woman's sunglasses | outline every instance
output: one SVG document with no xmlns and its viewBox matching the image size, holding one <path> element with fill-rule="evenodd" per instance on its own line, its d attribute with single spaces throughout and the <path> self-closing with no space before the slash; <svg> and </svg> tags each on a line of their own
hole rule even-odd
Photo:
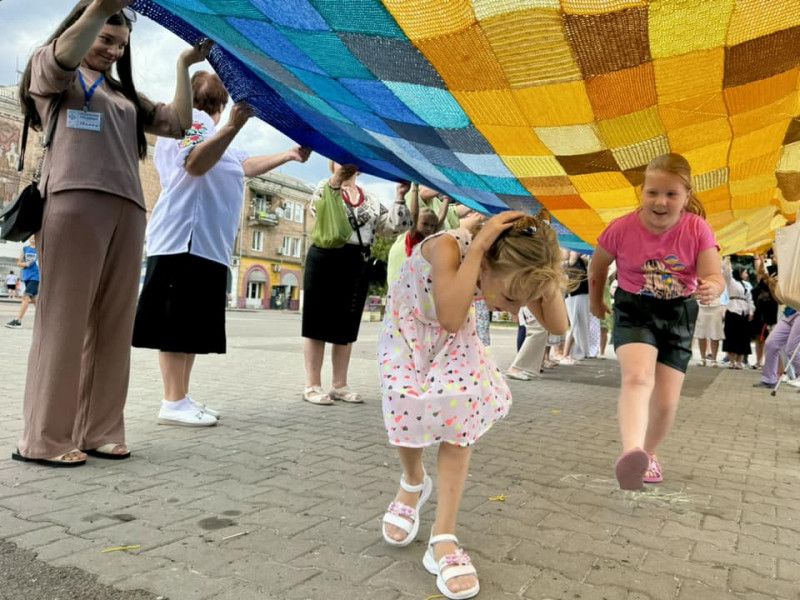
<svg viewBox="0 0 800 600">
<path fill-rule="evenodd" d="M 129 8 L 123 8 L 121 11 L 123 15 L 128 21 L 132 22 L 136 22 L 137 18 L 137 16 L 136 12 Z"/>
</svg>

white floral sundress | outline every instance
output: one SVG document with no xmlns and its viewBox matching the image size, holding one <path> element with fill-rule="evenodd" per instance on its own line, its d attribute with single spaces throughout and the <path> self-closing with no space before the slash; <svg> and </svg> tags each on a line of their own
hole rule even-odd
<svg viewBox="0 0 800 600">
<path fill-rule="evenodd" d="M 461 446 L 471 445 L 508 412 L 512 403 L 510 392 L 499 369 L 477 336 L 474 305 L 460 330 L 452 335 L 440 326 L 436 315 L 433 294 L 432 267 L 421 254 L 424 242 L 417 245 L 401 269 L 399 279 L 392 284 L 388 296 L 385 316 L 378 341 L 378 354 L 382 393 L 382 407 L 389 440 L 392 445 L 418 448 L 446 442 Z M 435 235 L 451 235 L 459 243 L 462 261 L 473 238 L 467 230 L 460 229 L 441 232 Z"/>
</svg>

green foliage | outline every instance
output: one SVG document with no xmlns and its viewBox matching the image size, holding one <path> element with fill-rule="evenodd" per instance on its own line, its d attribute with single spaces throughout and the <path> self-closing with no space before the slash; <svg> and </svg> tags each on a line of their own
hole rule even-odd
<svg viewBox="0 0 800 600">
<path fill-rule="evenodd" d="M 397 236 L 390 238 L 386 238 L 378 237 L 371 248 L 371 256 L 388 264 L 388 258 L 389 252 Z M 385 297 L 388 291 L 388 285 L 386 281 L 376 283 L 371 283 L 368 289 L 368 294 L 371 295 Z"/>
<path fill-rule="evenodd" d="M 371 246 L 371 253 L 372 257 L 387 262 L 389 252 L 396 239 L 396 236 L 391 238 L 386 238 L 378 237 L 374 244 Z"/>
</svg>

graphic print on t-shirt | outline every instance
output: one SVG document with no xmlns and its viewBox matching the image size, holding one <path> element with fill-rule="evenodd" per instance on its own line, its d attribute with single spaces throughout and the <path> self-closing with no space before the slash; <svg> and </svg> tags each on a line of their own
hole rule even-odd
<svg viewBox="0 0 800 600">
<path fill-rule="evenodd" d="M 655 258 L 647 260 L 641 269 L 644 275 L 644 285 L 640 291 L 640 294 L 661 299 L 670 299 L 682 297 L 686 291 L 685 286 L 675 274 L 686 269 L 686 267 L 675 254 L 670 254 L 661 259 Z"/>
</svg>

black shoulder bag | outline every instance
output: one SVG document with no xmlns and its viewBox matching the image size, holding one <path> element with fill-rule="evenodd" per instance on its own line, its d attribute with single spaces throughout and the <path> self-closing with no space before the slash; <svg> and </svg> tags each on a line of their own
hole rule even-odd
<svg viewBox="0 0 800 600">
<path fill-rule="evenodd" d="M 366 251 L 364 257 L 364 261 L 362 275 L 368 281 L 368 285 L 374 284 L 379 285 L 386 283 L 387 275 L 387 266 L 385 262 L 371 256 L 370 246 L 365 246 L 360 233 L 360 229 L 354 209 L 348 202 L 345 202 L 350 216 L 351 224 L 356 233 L 361 249 Z"/>
<path fill-rule="evenodd" d="M 31 183 L 22 190 L 0 215 L 2 222 L 0 226 L 0 238 L 9 241 L 25 241 L 41 229 L 45 199 L 38 188 L 45 154 L 52 141 L 58 118 L 58 115 L 63 98 L 63 93 L 56 102 L 52 110 L 46 134 L 42 143 L 43 150 Z M 24 165 L 24 160 L 30 123 L 30 117 L 26 116 L 23 129 L 20 153 L 17 168 L 18 172 L 22 172 Z"/>
</svg>

